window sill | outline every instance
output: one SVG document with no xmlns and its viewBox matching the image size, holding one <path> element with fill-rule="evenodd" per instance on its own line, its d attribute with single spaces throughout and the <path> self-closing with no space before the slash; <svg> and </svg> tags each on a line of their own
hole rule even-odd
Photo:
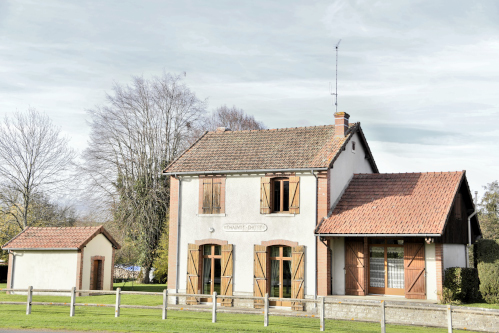
<svg viewBox="0 0 499 333">
<path fill-rule="evenodd" d="M 281 213 L 273 213 L 269 214 L 263 214 L 264 217 L 293 217 L 298 214 Z"/>
<path fill-rule="evenodd" d="M 224 213 L 222 214 L 196 214 L 196 216 L 201 217 L 224 217 L 227 215 Z"/>
</svg>

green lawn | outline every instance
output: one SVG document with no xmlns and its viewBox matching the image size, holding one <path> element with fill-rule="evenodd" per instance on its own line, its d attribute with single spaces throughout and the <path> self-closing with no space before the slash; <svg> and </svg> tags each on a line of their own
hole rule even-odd
<svg viewBox="0 0 499 333">
<path fill-rule="evenodd" d="M 299 318 L 275 316 L 271 316 L 269 327 L 263 327 L 263 316 L 219 313 L 217 323 L 211 323 L 211 313 L 168 310 L 168 320 L 161 320 L 161 310 L 143 309 L 121 309 L 121 315 L 118 319 L 114 317 L 114 308 L 76 307 L 76 317 L 69 317 L 69 307 L 53 306 L 32 306 L 32 315 L 25 315 L 26 308 L 24 305 L 0 305 L 0 328 L 21 328 L 124 332 L 194 332 L 198 331 L 215 332 L 288 332 L 292 331 L 309 332 L 319 332 L 319 318 Z M 379 332 L 381 326 L 376 323 L 366 323 L 351 321 L 340 321 L 326 320 L 326 331 L 345 332 Z M 162 305 L 162 296 L 130 295 L 122 295 L 122 304 L 147 305 Z M 387 332 L 446 332 L 446 329 L 425 328 L 421 327 L 387 325 Z M 115 304 L 115 295 L 77 297 L 76 303 Z M 40 296 L 34 295 L 32 301 L 55 302 L 70 302 L 70 297 L 54 296 Z M 167 287 L 164 285 L 134 285 L 134 290 L 159 292 Z M 0 292 L 0 301 L 26 301 L 26 296 L 20 295 L 10 295 Z M 127 290 L 132 288 L 130 283 L 124 285 L 120 283 L 113 286 Z M 5 288 L 5 284 L 0 284 L 0 288 Z"/>
</svg>

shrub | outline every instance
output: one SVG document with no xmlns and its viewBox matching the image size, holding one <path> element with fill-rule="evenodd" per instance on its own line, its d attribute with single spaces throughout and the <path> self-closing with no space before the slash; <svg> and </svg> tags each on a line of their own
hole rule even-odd
<svg viewBox="0 0 499 333">
<path fill-rule="evenodd" d="M 482 296 L 487 303 L 494 303 L 499 304 L 499 240 L 482 239 L 476 244 L 477 248 L 477 265 L 480 282 L 480 291 Z"/>
<path fill-rule="evenodd" d="M 442 301 L 446 303 L 472 303 L 480 300 L 478 272 L 476 268 L 467 268 L 453 267 L 445 270 L 445 275 L 442 294 Z"/>
</svg>

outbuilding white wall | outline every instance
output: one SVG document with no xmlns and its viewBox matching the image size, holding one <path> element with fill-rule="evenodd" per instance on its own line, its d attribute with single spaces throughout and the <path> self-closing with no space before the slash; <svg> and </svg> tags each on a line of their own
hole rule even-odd
<svg viewBox="0 0 499 333">
<path fill-rule="evenodd" d="M 102 234 L 98 234 L 85 246 L 83 250 L 84 256 L 83 264 L 82 287 L 83 290 L 87 290 L 90 289 L 90 282 L 91 266 L 92 262 L 91 257 L 94 256 L 103 256 L 105 257 L 103 265 L 104 267 L 103 290 L 112 290 L 112 284 L 111 279 L 112 269 L 114 268 L 114 264 L 112 256 L 112 245 L 106 237 Z"/>
<path fill-rule="evenodd" d="M 332 250 L 332 286 L 333 284 L 332 293 L 334 295 L 345 295 L 345 245 L 343 237 L 333 237 Z"/>
<path fill-rule="evenodd" d="M 27 289 L 30 285 L 35 289 L 70 289 L 76 285 L 77 263 L 78 255 L 76 251 L 14 251 L 13 278 L 13 288 L 18 289 Z"/>
<path fill-rule="evenodd" d="M 466 254 L 466 245 L 460 244 L 443 244 L 443 262 L 444 270 L 451 267 L 466 267 L 467 263 Z"/>
<path fill-rule="evenodd" d="M 315 225 L 315 199 L 316 177 L 309 173 L 296 173 L 300 178 L 300 213 L 295 215 L 271 214 L 266 215 L 260 214 L 260 193 L 261 175 L 228 175 L 226 179 L 225 204 L 226 209 L 225 216 L 216 216 L 198 215 L 199 185 L 199 177 L 182 177 L 181 184 L 180 252 L 178 290 L 184 292 L 186 288 L 187 258 L 188 244 L 196 241 L 210 238 L 224 240 L 233 245 L 234 270 L 233 289 L 235 295 L 253 293 L 253 275 L 254 245 L 260 245 L 262 241 L 282 239 L 294 242 L 305 246 L 305 295 L 311 295 L 315 294 L 315 237 L 313 232 Z M 263 232 L 231 232 L 222 230 L 226 223 L 263 224 L 267 225 L 267 230 Z M 209 232 L 211 228 L 215 229 L 213 233 Z"/>
<path fill-rule="evenodd" d="M 438 298 L 437 290 L 436 263 L 436 256 L 435 245 L 434 243 L 430 244 L 425 243 L 425 259 L 426 281 L 426 291 L 428 300 L 437 300 Z"/>
</svg>

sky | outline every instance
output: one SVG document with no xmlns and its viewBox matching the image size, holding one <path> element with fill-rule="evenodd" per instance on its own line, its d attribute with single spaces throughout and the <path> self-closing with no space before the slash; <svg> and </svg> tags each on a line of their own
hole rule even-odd
<svg viewBox="0 0 499 333">
<path fill-rule="evenodd" d="M 338 110 L 350 113 L 350 122 L 360 122 L 380 172 L 466 171 L 471 190 L 483 193 L 483 186 L 499 178 L 499 1 L 407 1 L 403 0 L 381 1 L 370 0 L 332 1 L 217 1 L 56 1 L 0 0 L 0 118 L 32 107 L 49 115 L 70 139 L 71 145 L 80 151 L 86 147 L 89 133 L 87 110 L 103 104 L 114 83 L 128 84 L 133 76 L 151 77 L 165 72 L 185 75 L 185 83 L 202 99 L 208 99 L 209 111 L 224 104 L 243 109 L 270 128 L 334 124 L 334 103 L 328 86 L 335 83 L 335 46 L 340 39 L 338 67 Z"/>
</svg>

